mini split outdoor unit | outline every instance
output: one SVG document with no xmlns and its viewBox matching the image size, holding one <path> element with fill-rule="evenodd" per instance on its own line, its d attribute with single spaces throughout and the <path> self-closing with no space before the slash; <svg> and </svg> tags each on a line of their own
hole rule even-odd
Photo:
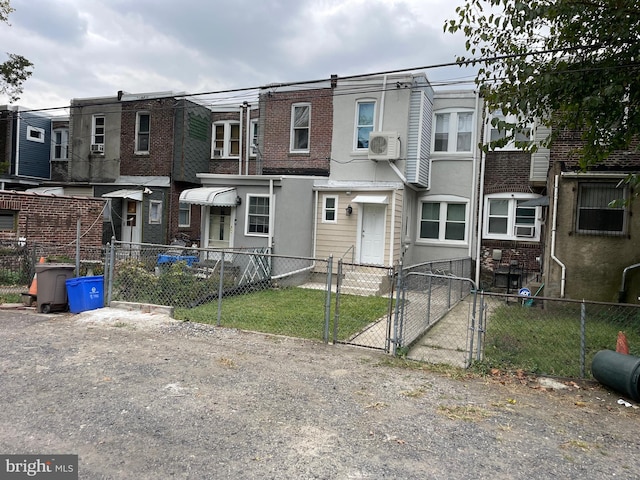
<svg viewBox="0 0 640 480">
<path fill-rule="evenodd" d="M 375 161 L 380 160 L 395 160 L 399 158 L 400 152 L 400 140 L 397 132 L 371 132 L 369 138 L 368 158 Z"/>
</svg>

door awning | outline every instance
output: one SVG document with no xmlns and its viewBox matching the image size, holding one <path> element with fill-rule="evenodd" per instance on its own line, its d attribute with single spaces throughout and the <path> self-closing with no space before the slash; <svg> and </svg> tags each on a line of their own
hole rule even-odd
<svg viewBox="0 0 640 480">
<path fill-rule="evenodd" d="M 122 189 L 111 192 L 102 195 L 103 198 L 124 198 L 133 200 L 138 201 L 143 201 L 143 191 L 139 189 Z"/>
<path fill-rule="evenodd" d="M 184 190 L 180 195 L 179 202 L 207 206 L 236 206 L 237 204 L 236 200 L 237 196 L 236 189 L 231 187 L 201 187 L 197 188 Z"/>
<path fill-rule="evenodd" d="M 352 203 L 376 204 L 388 204 L 387 196 L 381 195 L 376 196 L 372 195 L 358 195 L 351 200 Z"/>
</svg>

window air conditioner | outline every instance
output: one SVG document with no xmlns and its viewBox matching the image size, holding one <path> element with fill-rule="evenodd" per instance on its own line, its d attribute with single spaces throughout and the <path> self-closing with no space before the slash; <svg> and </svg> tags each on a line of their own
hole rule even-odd
<svg viewBox="0 0 640 480">
<path fill-rule="evenodd" d="M 223 151 L 223 149 L 219 148 L 214 148 L 213 151 L 213 157 L 216 158 L 222 157 Z"/>
<path fill-rule="evenodd" d="M 375 161 L 380 160 L 395 160 L 399 158 L 400 152 L 400 140 L 397 132 L 371 132 L 369 138 L 368 158 Z"/>
<path fill-rule="evenodd" d="M 535 226 L 531 225 L 532 226 L 515 226 L 515 236 L 520 237 L 524 237 L 531 238 L 535 236 Z"/>
<path fill-rule="evenodd" d="M 104 144 L 92 144 L 90 148 L 92 153 L 104 153 Z"/>
</svg>

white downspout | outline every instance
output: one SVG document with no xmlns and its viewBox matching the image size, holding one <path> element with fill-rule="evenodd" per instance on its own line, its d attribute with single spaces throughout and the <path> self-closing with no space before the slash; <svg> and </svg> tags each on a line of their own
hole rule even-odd
<svg viewBox="0 0 640 480">
<path fill-rule="evenodd" d="M 476 264 L 475 281 L 476 285 L 480 285 L 481 263 L 481 250 L 484 214 L 484 186 L 486 162 L 486 156 L 481 150 L 480 155 L 480 174 L 477 199 L 477 218 L 476 259 Z M 474 154 L 474 185 L 475 181 L 477 154 L 477 150 Z M 476 111 L 479 111 L 479 100 L 480 102 L 479 92 L 476 93 Z M 483 127 L 482 145 L 486 144 L 485 143 L 487 132 Z M 481 125 L 485 126 L 484 107 L 483 110 Z M 471 255 L 471 246 L 470 244 L 470 257 Z"/>
<path fill-rule="evenodd" d="M 557 214 L 558 192 L 559 175 L 556 174 L 554 181 L 554 203 L 553 208 L 552 221 L 551 252 L 551 257 L 561 268 L 561 279 L 560 298 L 565 298 L 566 271 L 566 266 L 556 257 L 555 253 L 556 241 L 557 219 Z"/>
<path fill-rule="evenodd" d="M 312 255 L 315 259 L 317 248 L 317 233 L 318 213 L 318 209 L 319 193 L 317 189 L 315 192 L 314 214 L 313 229 L 313 245 L 312 249 L 313 253 Z"/>
<path fill-rule="evenodd" d="M 387 79 L 387 75 L 383 75 L 383 81 L 381 97 L 381 102 L 379 115 L 378 122 L 378 131 L 383 131 L 383 123 L 384 111 L 386 92 Z"/>
<path fill-rule="evenodd" d="M 269 252 L 273 254 L 273 231 L 275 210 L 275 205 L 273 192 L 274 182 L 273 178 L 269 178 L 269 225 L 268 244 Z"/>
<path fill-rule="evenodd" d="M 396 215 L 396 192 L 394 189 L 392 192 L 392 200 L 391 209 L 392 207 L 391 216 L 390 240 L 389 251 L 389 266 L 393 265 L 394 238 Z"/>
<path fill-rule="evenodd" d="M 249 163 L 251 156 L 252 135 L 251 126 L 251 122 L 249 105 L 246 103 L 246 135 L 245 158 L 245 175 L 249 176 Z"/>
<path fill-rule="evenodd" d="M 239 147 L 241 146 L 243 119 L 244 107 L 240 105 L 239 112 L 239 140 L 240 144 Z M 243 149 L 239 148 L 238 173 L 238 175 L 242 175 L 242 167 L 243 153 Z"/>
</svg>

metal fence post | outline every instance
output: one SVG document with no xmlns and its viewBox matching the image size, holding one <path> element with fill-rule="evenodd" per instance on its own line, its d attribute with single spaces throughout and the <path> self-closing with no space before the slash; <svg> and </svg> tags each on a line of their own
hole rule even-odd
<svg viewBox="0 0 640 480">
<path fill-rule="evenodd" d="M 404 323 L 404 318 L 405 312 L 404 308 L 405 292 L 403 272 L 404 272 L 402 261 L 400 263 L 398 269 L 396 284 L 396 302 L 394 311 L 395 319 L 393 323 L 393 339 L 387 339 L 387 351 L 395 356 L 399 337 L 401 333 Z"/>
<path fill-rule="evenodd" d="M 586 304 L 584 300 L 581 304 L 581 313 L 580 317 L 581 325 L 581 336 L 580 359 L 580 368 L 581 376 L 583 379 L 586 375 L 586 370 L 585 366 L 586 362 Z"/>
<path fill-rule="evenodd" d="M 218 293 L 217 317 L 217 326 L 221 326 L 221 312 L 223 295 L 224 281 L 224 273 L 225 257 L 225 253 L 226 252 L 222 251 L 222 256 L 220 264 L 221 265 L 220 270 L 220 275 Z"/>
<path fill-rule="evenodd" d="M 341 294 L 340 287 L 341 289 L 342 280 L 343 266 L 342 259 L 338 259 L 338 266 L 336 282 L 336 289 L 335 310 L 334 314 L 333 335 L 333 343 L 336 344 L 337 343 L 340 312 L 340 300 Z"/>
<path fill-rule="evenodd" d="M 331 255 L 327 260 L 327 271 L 325 297 L 325 321 L 323 337 L 324 343 L 328 343 L 329 337 L 330 311 L 331 306 L 332 276 L 332 268 L 333 256 Z"/>
<path fill-rule="evenodd" d="M 109 254 L 108 271 L 108 291 L 107 306 L 110 306 L 112 298 L 114 277 L 115 255 L 115 236 L 112 236 L 111 241 L 111 246 Z"/>
</svg>

